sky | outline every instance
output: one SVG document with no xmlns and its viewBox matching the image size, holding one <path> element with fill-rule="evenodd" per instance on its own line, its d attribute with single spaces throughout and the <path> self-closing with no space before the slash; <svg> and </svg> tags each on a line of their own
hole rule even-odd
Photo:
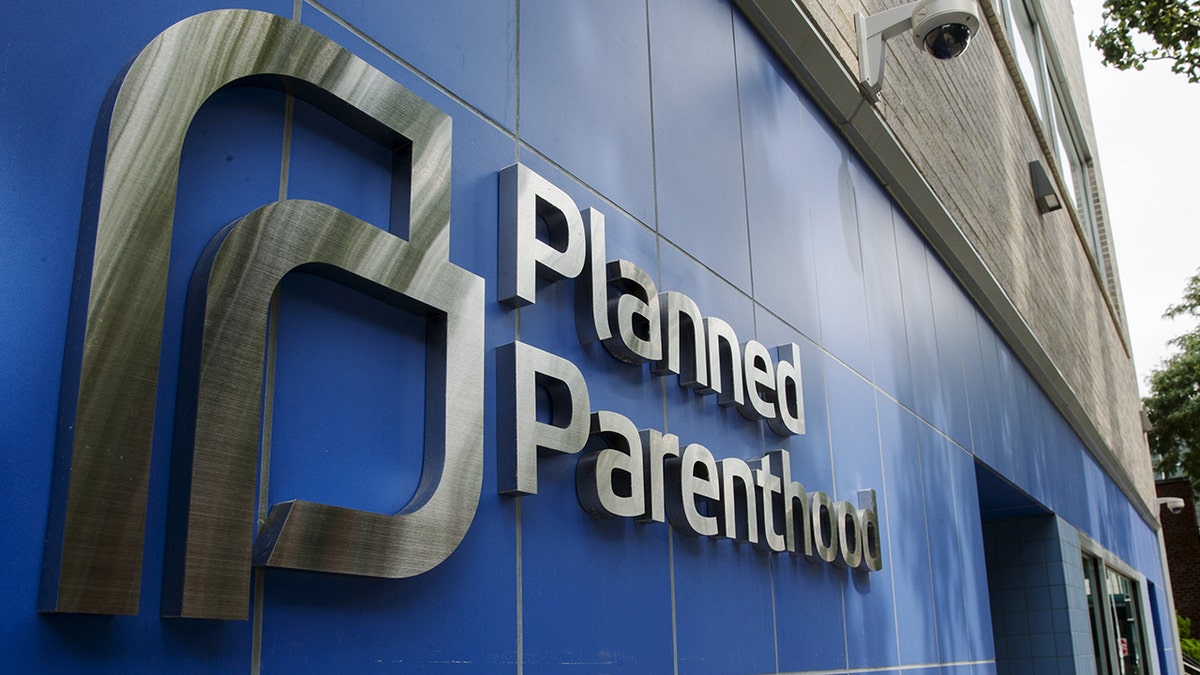
<svg viewBox="0 0 1200 675">
<path fill-rule="evenodd" d="M 1193 327 L 1193 319 L 1167 320 L 1161 317 L 1167 306 L 1178 301 L 1189 277 L 1200 269 L 1200 214 L 1196 211 L 1200 195 L 1200 83 L 1190 84 L 1184 76 L 1173 74 L 1165 63 L 1149 64 L 1144 71 L 1120 71 L 1100 64 L 1100 54 L 1086 39 L 1101 26 L 1103 0 L 1074 0 L 1075 20 L 1097 139 L 1096 152 L 1105 186 L 1110 226 L 1116 253 L 1138 379 L 1143 395 L 1147 393 L 1146 377 L 1170 353 L 1167 340 Z"/>
</svg>

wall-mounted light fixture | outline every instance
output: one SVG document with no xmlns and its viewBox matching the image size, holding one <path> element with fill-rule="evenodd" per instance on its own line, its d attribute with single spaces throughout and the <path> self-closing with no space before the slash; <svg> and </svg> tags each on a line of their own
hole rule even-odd
<svg viewBox="0 0 1200 675">
<path fill-rule="evenodd" d="M 971 36 L 978 31 L 980 24 L 978 7 L 975 0 L 919 0 L 869 16 L 856 12 L 860 83 L 865 94 L 874 102 L 882 86 L 886 41 L 912 28 L 916 44 L 935 58 L 942 60 L 952 59 L 962 53 L 967 47 Z"/>
<path fill-rule="evenodd" d="M 1035 160 L 1029 163 L 1030 178 L 1034 197 L 1039 211 L 1043 215 L 1062 208 L 1062 203 L 1055 189 L 1053 184 L 1040 161 Z"/>
</svg>

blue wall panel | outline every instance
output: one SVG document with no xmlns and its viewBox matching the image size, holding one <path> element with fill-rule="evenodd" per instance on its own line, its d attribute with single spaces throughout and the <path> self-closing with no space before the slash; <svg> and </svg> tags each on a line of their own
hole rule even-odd
<svg viewBox="0 0 1200 675">
<path fill-rule="evenodd" d="M 938 661 L 937 625 L 933 601 L 935 589 L 932 573 L 930 538 L 926 522 L 927 507 L 922 473 L 913 469 L 923 463 L 917 428 L 921 422 L 892 400 L 877 393 L 877 400 L 888 526 L 884 562 L 892 577 L 896 607 L 904 607 L 903 620 L 897 623 L 901 665 L 934 663 Z"/>
<path fill-rule="evenodd" d="M 896 221 L 895 233 L 899 267 L 900 284 L 904 306 L 904 315 L 911 371 L 913 380 L 913 411 L 936 427 L 945 428 L 947 420 L 946 399 L 949 394 L 941 391 L 941 366 L 938 357 L 927 252 L 923 240 L 907 220 Z"/>
<path fill-rule="evenodd" d="M 782 671 L 847 667 L 843 601 L 843 587 L 850 575 L 824 564 L 810 562 L 801 557 L 780 554 L 773 561 L 773 597 L 778 658 L 778 668 Z M 832 495 L 835 488 L 830 419 L 826 396 L 826 365 L 830 358 L 817 345 L 761 308 L 756 307 L 758 339 L 769 346 L 794 342 L 800 347 L 804 389 L 806 433 L 800 436 L 780 437 L 765 429 L 763 451 L 779 448 L 788 450 L 791 456 L 791 477 L 810 491 L 823 491 Z"/>
<path fill-rule="evenodd" d="M 875 385 L 911 409 L 914 405 L 913 388 L 898 262 L 893 207 L 882 187 L 857 164 L 851 164 L 851 175 L 853 180 L 861 241 L 864 278 Z"/>
<path fill-rule="evenodd" d="M 776 627 L 779 644 L 779 667 L 782 671 L 845 667 L 846 653 L 844 621 L 843 586 L 848 575 L 827 565 L 809 562 L 802 557 L 781 556 L 777 558 L 774 578 Z M 791 476 L 809 491 L 824 491 L 831 495 L 835 486 L 831 439 L 832 429 L 827 405 L 825 367 L 828 356 L 796 333 L 789 338 L 786 330 L 772 326 L 772 322 L 759 314 L 760 337 L 772 345 L 791 338 L 800 346 L 804 377 L 806 419 L 806 435 L 782 439 L 767 432 L 767 449 L 781 448 L 788 450 L 792 457 Z"/>
<path fill-rule="evenodd" d="M 940 382 L 939 391 L 943 393 L 945 406 L 944 423 L 939 425 L 956 443 L 969 449 L 971 445 L 970 428 L 970 417 L 968 409 L 964 371 L 964 353 L 971 337 L 960 325 L 959 313 L 965 314 L 965 297 L 949 273 L 933 256 L 929 256 L 929 268 L 930 288 L 933 305 L 934 329 L 937 345 Z"/>
<path fill-rule="evenodd" d="M 747 544 L 735 544 L 726 540 L 688 537 L 672 533 L 674 539 L 676 612 L 680 672 L 696 673 L 729 671 L 744 669 L 751 672 L 775 671 L 775 634 L 772 607 L 772 581 L 767 553 L 757 551 Z M 780 621 L 781 639 L 788 640 L 792 635 Z M 794 601 L 798 596 L 783 595 L 783 600 Z M 730 625 L 739 627 L 734 633 L 729 630 Z"/>
<path fill-rule="evenodd" d="M 521 139 L 599 191 L 644 223 L 654 226 L 654 187 L 650 93 L 650 58 L 647 37 L 646 3 L 627 0 L 605 3 L 548 1 L 521 3 Z"/>
<path fill-rule="evenodd" d="M 461 0 L 451 3 L 376 3 L 351 0 L 332 0 L 321 3 L 324 9 L 305 3 L 300 17 L 306 21 L 317 14 L 325 14 L 343 24 L 349 24 L 380 47 L 455 94 L 495 123 L 509 130 L 515 130 L 517 93 L 515 59 L 511 58 L 516 46 L 516 0 Z"/>
<path fill-rule="evenodd" d="M 823 347 L 866 377 L 871 375 L 871 354 L 864 285 L 864 274 L 849 151 L 841 144 L 827 122 L 805 125 L 806 157 L 811 163 L 803 176 L 813 231 Z"/>
<path fill-rule="evenodd" d="M 966 640 L 971 661 L 989 661 L 995 658 L 992 621 L 988 594 L 986 564 L 982 524 L 979 507 L 980 501 L 976 479 L 975 462 L 970 455 L 952 448 L 950 455 L 956 505 L 955 510 L 955 530 L 959 542 L 957 552 L 961 559 L 963 579 L 963 599 L 966 621 L 960 628 L 960 635 Z"/>
<path fill-rule="evenodd" d="M 414 494 L 422 470 L 422 447 L 411 440 L 424 438 L 424 412 L 426 335 L 425 321 L 316 275 L 292 272 L 280 286 L 274 390 L 267 393 L 273 400 L 269 494 L 272 503 L 301 499 L 379 512 L 398 512 Z"/>
<path fill-rule="evenodd" d="M 990 380 L 981 343 L 981 323 L 983 316 L 964 294 L 959 296 L 959 328 L 963 340 L 962 351 L 971 436 L 969 443 L 964 443 L 976 457 L 987 450 L 981 450 L 981 444 L 991 446 L 993 436 L 992 411 L 991 413 L 992 397 L 989 390 L 996 384 Z"/>
<path fill-rule="evenodd" d="M 978 372 L 968 366 L 968 382 L 977 377 L 976 388 L 971 388 L 968 393 L 971 407 L 972 443 L 974 455 L 982 462 L 1001 472 L 1008 472 L 1014 447 L 1008 440 L 1003 419 L 1005 404 L 1001 376 L 997 339 L 983 313 L 976 312 L 976 329 L 978 340 Z M 968 365 L 972 360 L 968 355 Z"/>
<path fill-rule="evenodd" d="M 943 662 L 969 661 L 970 653 L 967 631 L 969 625 L 964 598 L 965 579 L 962 560 L 958 552 L 959 543 L 957 518 L 960 506 L 956 499 L 956 473 L 961 467 L 953 455 L 963 452 L 935 430 L 923 424 L 918 426 L 918 436 L 925 501 L 926 526 L 928 530 L 931 571 L 934 580 L 933 607 L 936 618 L 939 660 Z"/>
<path fill-rule="evenodd" d="M 290 199 L 306 199 L 328 203 L 382 229 L 391 229 L 391 187 L 393 152 L 345 125 L 330 122 L 328 114 L 300 100 L 295 105 L 289 150 L 286 197 Z"/>
<path fill-rule="evenodd" d="M 731 8 L 718 0 L 668 0 L 649 4 L 649 24 L 654 134 L 657 229 L 663 236 L 692 253 L 700 261 L 743 291 L 750 291 L 750 263 L 738 105 Z M 695 44 L 705 44 L 703 51 L 691 48 Z"/>
<path fill-rule="evenodd" d="M 674 574 L 679 668 L 683 672 L 704 672 L 743 668 L 771 671 L 776 668 L 769 554 L 754 550 L 750 545 L 721 538 L 695 538 L 673 532 Z M 663 378 L 666 406 L 666 431 L 678 435 L 681 444 L 702 443 L 716 458 L 735 457 L 750 460 L 763 455 L 764 424 L 746 420 L 735 409 L 718 406 L 716 395 L 702 395 L 677 387 L 674 376 Z M 696 301 L 705 316 L 717 317 L 729 323 L 742 343 L 754 337 L 754 307 L 749 297 L 726 281 L 666 242 L 660 242 L 661 280 L 660 289 L 681 291 Z M 738 639 L 731 639 L 726 627 L 731 623 L 743 626 Z M 716 607 L 722 608 L 719 620 L 713 612 Z"/>
<path fill-rule="evenodd" d="M 830 409 L 832 447 L 837 449 L 834 455 L 836 498 L 859 506 L 857 490 L 872 487 L 876 489 L 876 503 L 885 504 L 885 496 L 881 491 L 884 485 L 880 440 L 875 408 L 875 394 L 869 382 L 828 356 L 826 362 L 827 388 L 830 398 L 840 403 Z M 846 619 L 845 633 L 849 668 L 858 668 L 885 665 L 898 665 L 896 619 L 888 613 L 894 602 L 891 577 L 883 574 L 870 574 L 856 570 L 842 573 Z M 888 531 L 888 515 L 885 509 L 880 515 L 878 524 L 881 533 Z"/>
<path fill-rule="evenodd" d="M 536 672 L 560 670 L 569 664 L 584 673 L 607 668 L 630 668 L 639 663 L 654 670 L 671 666 L 671 610 L 669 550 L 665 525 L 635 523 L 626 519 L 601 520 L 590 516 L 577 505 L 575 481 L 577 456 L 550 454 L 539 460 L 538 494 L 521 498 L 521 524 L 525 666 Z M 536 304 L 520 310 L 520 341 L 569 359 L 584 373 L 593 410 L 610 410 L 629 417 L 639 428 L 663 429 L 662 383 L 644 366 L 629 366 L 618 361 L 596 342 L 582 347 L 575 333 L 573 288 L 568 282 L 541 287 Z M 581 209 L 595 206 L 606 213 L 608 258 L 626 258 L 656 277 L 655 239 L 653 232 L 613 211 L 543 162 L 527 157 L 522 161 L 566 191 Z"/>
<path fill-rule="evenodd" d="M 816 264 L 813 251 L 812 222 L 809 210 L 810 195 L 803 185 L 810 160 L 805 128 L 816 123 L 818 114 L 782 66 L 742 20 L 735 20 L 735 29 L 743 156 L 755 299 L 811 339 L 820 341 Z"/>
</svg>

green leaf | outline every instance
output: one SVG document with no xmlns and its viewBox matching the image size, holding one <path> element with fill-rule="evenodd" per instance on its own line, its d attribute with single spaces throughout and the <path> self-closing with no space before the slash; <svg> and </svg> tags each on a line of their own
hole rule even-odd
<svg viewBox="0 0 1200 675">
<path fill-rule="evenodd" d="M 1149 378 L 1151 394 L 1142 401 L 1153 427 L 1148 435 L 1150 449 L 1154 456 L 1156 471 L 1169 475 L 1181 474 L 1190 480 L 1194 491 L 1200 494 L 1200 326 L 1195 326 L 1190 330 L 1168 341 L 1179 350 L 1153 369 Z M 1200 317 L 1200 270 L 1187 281 L 1182 301 L 1167 308 L 1164 318 L 1174 318 L 1185 316 Z"/>
<path fill-rule="evenodd" d="M 1106 0 L 1102 17 L 1104 22 L 1099 31 L 1090 35 L 1089 40 L 1101 52 L 1103 63 L 1124 70 L 1131 69 L 1142 70 L 1147 61 L 1170 61 L 1173 72 L 1187 76 L 1190 82 L 1200 82 L 1200 0 Z M 1148 38 L 1155 46 L 1144 49 L 1138 48 L 1135 38 L 1144 44 Z"/>
</svg>

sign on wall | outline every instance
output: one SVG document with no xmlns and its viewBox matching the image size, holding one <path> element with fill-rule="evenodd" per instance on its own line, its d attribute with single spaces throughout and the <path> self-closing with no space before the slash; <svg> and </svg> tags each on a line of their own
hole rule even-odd
<svg viewBox="0 0 1200 675">
<path fill-rule="evenodd" d="M 484 280 L 449 261 L 451 119 L 332 41 L 283 17 L 245 10 L 224 10 L 196 15 L 167 29 L 141 52 L 119 82 L 96 153 L 103 153 L 85 213 L 64 370 L 55 474 L 39 610 L 124 615 L 138 612 L 158 367 L 180 151 L 190 122 L 209 95 L 226 86 L 283 87 L 410 159 L 408 231 L 391 233 L 322 203 L 289 199 L 263 206 L 216 234 L 196 269 L 189 294 L 175 458 L 187 468 L 187 495 L 172 495 L 163 616 L 246 619 L 252 565 L 396 578 L 419 575 L 446 560 L 466 535 L 482 490 L 484 378 Z M 652 429 L 639 429 L 620 412 L 591 409 L 584 376 L 569 360 L 518 341 L 498 349 L 498 490 L 503 494 L 536 495 L 538 452 L 578 453 L 578 501 L 591 515 L 667 523 L 684 534 L 723 537 L 846 567 L 877 571 L 883 566 L 874 490 L 860 490 L 856 506 L 792 481 L 788 451 L 773 451 L 752 462 L 715 456 L 705 445 Z M 303 267 L 418 316 L 427 322 L 424 463 L 417 494 L 398 514 L 382 514 L 298 500 L 274 505 L 256 532 L 255 509 L 267 320 L 272 293 L 285 274 Z M 537 284 L 573 280 L 580 340 L 600 342 L 618 361 L 676 376 L 679 384 L 785 436 L 805 433 L 799 347 L 740 341 L 733 326 L 702 311 L 681 291 L 658 291 L 648 274 L 629 261 L 606 259 L 603 214 L 578 208 L 565 193 L 521 164 L 499 171 L 501 202 L 498 301 L 514 308 L 537 302 Z M 537 389 L 549 391 L 549 410 L 539 411 Z M 243 35 L 234 45 L 217 37 Z"/>
</svg>

